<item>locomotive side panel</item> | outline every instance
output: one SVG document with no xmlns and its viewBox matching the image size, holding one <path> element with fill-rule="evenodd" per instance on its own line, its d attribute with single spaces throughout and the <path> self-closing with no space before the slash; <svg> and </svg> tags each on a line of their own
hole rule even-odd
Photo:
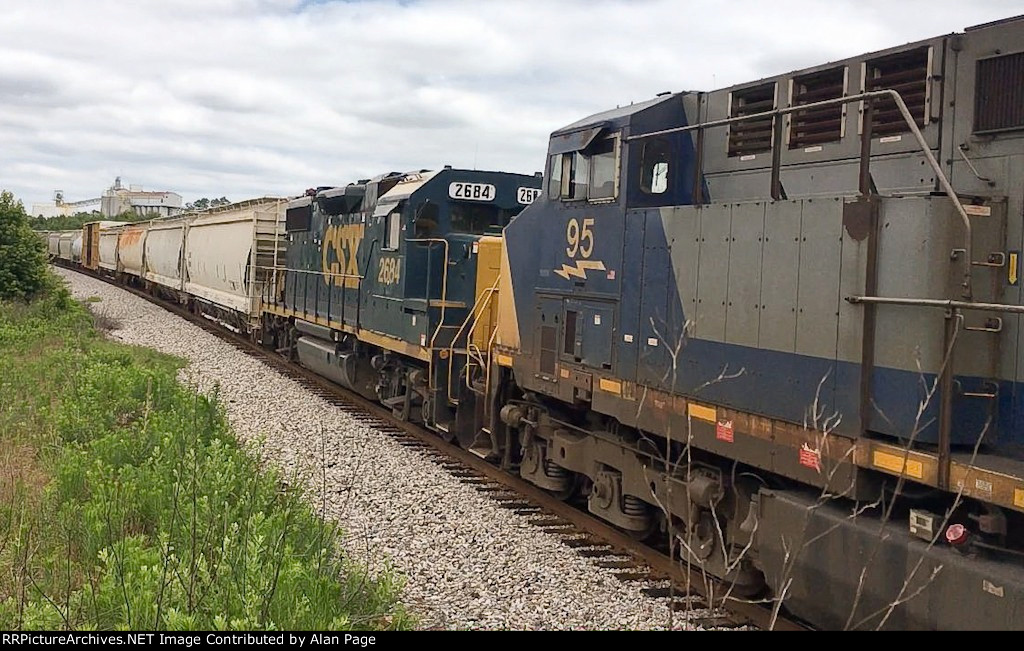
<svg viewBox="0 0 1024 651">
<path fill-rule="evenodd" d="M 717 202 L 768 198 L 773 150 L 780 146 L 781 181 L 785 196 L 792 198 L 853 194 L 858 189 L 858 161 L 864 117 L 863 101 L 793 112 L 780 118 L 781 126 L 776 131 L 771 116 L 708 130 L 703 150 L 704 168 L 711 199 Z M 707 93 L 702 100 L 702 120 L 709 121 L 743 116 L 890 88 L 899 90 L 930 148 L 937 151 L 941 139 L 942 97 L 945 88 L 946 42 L 945 36 Z M 871 127 L 876 136 L 873 146 L 876 188 L 883 192 L 928 192 L 936 183 L 933 176 L 924 172 L 924 160 L 897 109 L 889 100 L 881 100 L 875 111 Z"/>
<path fill-rule="evenodd" d="M 1024 192 L 1020 192 L 1024 174 L 1024 111 L 1020 93 L 1024 85 L 1024 50 L 1019 19 L 969 29 L 955 40 L 952 55 L 957 77 L 955 100 L 957 120 L 947 122 L 944 137 L 945 147 L 944 158 L 950 161 L 950 176 L 955 187 L 966 196 L 988 196 L 1005 197 L 1006 223 L 1005 246 L 990 250 L 1004 252 L 1007 257 L 1005 265 L 978 269 L 982 286 L 994 282 L 1001 293 L 1001 302 L 1017 305 L 1024 304 L 1020 280 L 1021 252 L 1024 248 Z M 998 412 L 1002 423 L 1013 423 L 1014 436 L 1003 442 L 1020 454 L 1024 449 L 1024 338 L 1022 316 L 1006 314 L 1001 316 L 1000 355 Z"/>
</svg>

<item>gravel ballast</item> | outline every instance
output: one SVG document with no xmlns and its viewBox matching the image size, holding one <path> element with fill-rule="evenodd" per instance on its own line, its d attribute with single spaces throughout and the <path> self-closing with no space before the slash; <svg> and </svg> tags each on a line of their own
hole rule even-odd
<svg viewBox="0 0 1024 651">
<path fill-rule="evenodd" d="M 646 629 L 667 627 L 670 619 L 667 603 L 642 595 L 643 582 L 623 582 L 559 542 L 559 536 L 540 531 L 523 516 L 504 510 L 421 454 L 362 424 L 292 380 L 200 328 L 120 288 L 71 270 L 57 269 L 77 299 L 96 297 L 87 305 L 111 327 L 109 336 L 124 343 L 149 347 L 188 360 L 180 379 L 205 391 L 219 385 L 219 396 L 242 443 L 258 445 L 260 454 L 284 470 L 314 477 L 314 497 L 321 506 L 320 479 L 326 473 L 326 513 L 342 525 L 349 555 L 372 569 L 390 567 L 406 578 L 403 601 L 425 628 L 486 629 Z M 684 613 L 674 614 L 675 627 L 691 628 Z"/>
</svg>

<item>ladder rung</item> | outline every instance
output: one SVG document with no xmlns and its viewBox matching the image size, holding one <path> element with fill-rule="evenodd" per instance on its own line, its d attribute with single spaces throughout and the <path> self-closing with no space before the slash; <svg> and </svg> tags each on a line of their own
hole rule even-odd
<svg viewBox="0 0 1024 651">
<path fill-rule="evenodd" d="M 990 254 L 987 262 L 971 261 L 973 266 L 1000 268 L 1006 266 L 1006 257 L 1004 253 L 1000 252 L 994 252 Z"/>
<path fill-rule="evenodd" d="M 969 326 L 965 327 L 965 331 L 992 333 L 1000 333 L 1003 329 L 1003 320 L 999 317 L 995 317 L 987 320 L 985 326 Z"/>
<path fill-rule="evenodd" d="M 490 449 L 476 448 L 472 447 L 468 449 L 470 453 L 482 459 L 486 459 L 490 453 Z"/>
</svg>

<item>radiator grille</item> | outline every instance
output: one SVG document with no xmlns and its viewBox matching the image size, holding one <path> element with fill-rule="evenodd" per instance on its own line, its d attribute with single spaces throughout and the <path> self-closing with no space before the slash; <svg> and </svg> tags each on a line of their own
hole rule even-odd
<svg viewBox="0 0 1024 651">
<path fill-rule="evenodd" d="M 841 103 L 797 112 L 792 115 L 789 148 L 797 148 L 837 141 L 842 138 L 842 123 L 844 111 Z M 845 67 L 841 67 L 793 78 L 793 105 L 797 106 L 839 98 L 845 94 Z"/>
<path fill-rule="evenodd" d="M 286 232 L 305 231 L 310 230 L 312 217 L 312 205 L 296 207 L 286 209 Z"/>
<path fill-rule="evenodd" d="M 883 57 L 867 63 L 865 90 L 870 91 L 892 89 L 899 92 L 918 126 L 923 128 L 927 111 L 929 64 L 930 48 L 924 47 Z M 888 98 L 875 101 L 872 122 L 872 133 L 876 136 L 885 136 L 909 131 L 907 124 L 894 101 Z"/>
<path fill-rule="evenodd" d="M 975 97 L 975 132 L 986 132 L 1024 128 L 1024 52 L 979 60 L 977 67 L 977 77 Z"/>
<path fill-rule="evenodd" d="M 747 155 L 770 151 L 772 146 L 772 117 L 744 121 L 732 124 L 729 131 L 728 153 L 730 157 Z M 775 82 L 754 87 L 733 91 L 730 109 L 730 117 L 735 118 L 773 110 L 775 106 Z"/>
<path fill-rule="evenodd" d="M 554 326 L 541 326 L 540 331 L 541 342 L 540 349 L 540 364 L 539 369 L 540 373 L 550 376 L 554 376 L 556 371 L 557 349 L 557 332 Z"/>
</svg>

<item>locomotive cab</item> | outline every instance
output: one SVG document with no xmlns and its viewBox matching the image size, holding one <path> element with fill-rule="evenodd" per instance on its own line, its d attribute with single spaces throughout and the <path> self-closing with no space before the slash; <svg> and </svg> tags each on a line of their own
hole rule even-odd
<svg viewBox="0 0 1024 651">
<path fill-rule="evenodd" d="M 497 344 L 531 366 L 517 369 L 517 376 L 525 387 L 567 401 L 590 401 L 593 395 L 593 373 L 633 380 L 638 372 L 642 307 L 660 322 L 679 330 L 679 305 L 670 306 L 652 285 L 652 272 L 662 260 L 665 247 L 644 244 L 646 208 L 692 203 L 695 176 L 691 134 L 675 133 L 642 141 L 638 136 L 685 125 L 687 105 L 697 106 L 699 95 L 683 93 L 663 96 L 589 117 L 553 133 L 549 146 L 547 183 L 543 197 L 506 229 L 509 289 L 499 292 L 504 312 L 515 314 L 516 320 L 504 320 L 499 326 Z M 662 369 L 661 359 L 640 369 Z M 641 306 L 656 296 L 662 301 L 656 306 Z"/>
</svg>

